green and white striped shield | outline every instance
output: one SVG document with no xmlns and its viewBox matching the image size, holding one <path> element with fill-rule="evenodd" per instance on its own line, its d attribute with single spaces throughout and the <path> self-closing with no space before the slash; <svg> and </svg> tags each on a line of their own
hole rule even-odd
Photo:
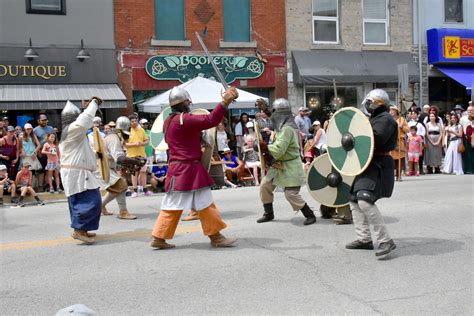
<svg viewBox="0 0 474 316">
<path fill-rule="evenodd" d="M 168 107 L 164 108 L 162 112 L 160 114 L 156 119 L 151 129 L 150 142 L 151 146 L 155 149 L 157 149 L 160 151 L 166 151 L 168 148 L 168 146 L 164 139 L 164 137 L 163 126 L 165 121 L 171 113 L 171 108 L 169 105 Z"/>
<path fill-rule="evenodd" d="M 311 165 L 307 174 L 307 185 L 310 195 L 317 201 L 325 206 L 334 207 L 340 207 L 349 204 L 349 192 L 353 181 L 355 177 L 351 176 L 342 175 L 332 166 L 327 153 L 315 158 L 315 159 Z"/>
<path fill-rule="evenodd" d="M 335 113 L 328 126 L 327 133 L 327 150 L 331 163 L 336 170 L 344 175 L 355 176 L 363 172 L 368 166 L 372 158 L 374 146 L 373 131 L 368 119 L 361 111 L 356 108 L 350 107 L 346 107 L 341 109 Z"/>
</svg>

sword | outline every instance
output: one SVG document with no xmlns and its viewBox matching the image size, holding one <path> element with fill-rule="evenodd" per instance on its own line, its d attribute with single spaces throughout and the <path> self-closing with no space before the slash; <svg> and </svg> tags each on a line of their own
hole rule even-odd
<svg viewBox="0 0 474 316">
<path fill-rule="evenodd" d="M 229 87 L 224 78 L 222 74 L 217 66 L 213 60 L 207 48 L 198 32 L 195 32 L 195 34 L 206 55 L 208 58 L 218 78 L 219 82 L 223 85 L 225 91 L 226 90 L 229 88 Z"/>
</svg>

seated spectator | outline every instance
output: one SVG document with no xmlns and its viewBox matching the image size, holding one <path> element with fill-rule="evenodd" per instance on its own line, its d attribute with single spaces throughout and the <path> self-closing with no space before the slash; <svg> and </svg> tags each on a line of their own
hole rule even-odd
<svg viewBox="0 0 474 316">
<path fill-rule="evenodd" d="M 152 167 L 151 176 L 151 185 L 152 187 L 155 192 L 159 189 L 163 192 L 165 191 L 165 182 L 168 169 L 166 153 L 164 152 L 159 152 L 156 156 L 156 163 L 157 164 Z"/>
<path fill-rule="evenodd" d="M 3 197 L 5 193 L 10 193 L 11 195 L 12 202 L 13 204 L 16 199 L 16 186 L 14 181 L 9 179 L 8 177 L 7 168 L 5 165 L 0 165 L 0 206 L 3 206 Z"/>
<path fill-rule="evenodd" d="M 304 170 L 306 173 L 308 172 L 311 165 L 314 159 L 314 154 L 312 152 L 308 151 L 304 154 L 304 167 L 303 165 Z"/>
<path fill-rule="evenodd" d="M 228 148 L 225 148 L 223 151 L 224 156 L 222 159 L 225 163 L 224 168 L 225 174 L 228 180 L 231 182 L 235 183 L 240 182 L 244 172 L 244 164 L 237 156 L 233 155 L 232 151 Z"/>
<path fill-rule="evenodd" d="M 44 205 L 44 203 L 37 195 L 32 186 L 32 179 L 33 181 L 32 173 L 29 168 L 30 168 L 30 164 L 27 162 L 22 163 L 22 168 L 17 174 L 15 182 L 16 188 L 20 194 L 20 198 L 18 202 L 18 206 L 24 206 L 23 200 L 26 195 L 29 194 L 36 200 L 39 205 Z"/>
<path fill-rule="evenodd" d="M 259 186 L 260 181 L 259 180 L 259 168 L 261 168 L 261 162 L 259 161 L 259 157 L 258 153 L 254 150 L 255 139 L 252 135 L 248 135 L 247 139 L 246 140 L 246 144 L 244 147 L 243 159 L 245 163 L 245 166 L 251 170 L 253 174 L 253 176 L 255 180 L 255 186 Z"/>
</svg>

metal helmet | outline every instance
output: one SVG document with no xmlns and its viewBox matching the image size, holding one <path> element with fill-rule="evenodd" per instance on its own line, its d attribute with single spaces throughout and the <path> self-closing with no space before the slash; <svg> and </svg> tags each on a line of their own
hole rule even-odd
<svg viewBox="0 0 474 316">
<path fill-rule="evenodd" d="M 172 89 L 169 95 L 169 102 L 170 106 L 174 106 L 179 104 L 187 100 L 191 101 L 192 102 L 191 98 L 188 92 L 184 89 L 178 86 L 177 86 L 173 88 Z"/>
<path fill-rule="evenodd" d="M 131 125 L 130 120 L 128 117 L 124 116 L 120 116 L 118 119 L 117 117 L 115 129 L 118 130 L 119 130 L 127 135 L 129 135 L 130 127 Z"/>
<path fill-rule="evenodd" d="M 289 110 L 291 110 L 291 107 L 287 99 L 283 98 L 278 98 L 273 102 L 272 107 L 274 111 Z"/>
<path fill-rule="evenodd" d="M 390 99 L 388 95 L 385 90 L 379 89 L 374 89 L 369 92 L 364 99 L 362 103 L 362 104 L 369 113 L 371 113 L 377 108 L 381 106 L 385 106 L 386 108 L 390 107 Z"/>
<path fill-rule="evenodd" d="M 76 118 L 80 115 L 81 111 L 79 107 L 78 107 L 68 100 L 66 104 L 61 113 L 61 119 L 63 128 L 71 123 L 76 120 Z"/>
</svg>

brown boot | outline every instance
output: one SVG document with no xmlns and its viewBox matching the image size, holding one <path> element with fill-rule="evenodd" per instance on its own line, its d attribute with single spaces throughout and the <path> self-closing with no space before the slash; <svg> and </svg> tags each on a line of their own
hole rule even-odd
<svg viewBox="0 0 474 316">
<path fill-rule="evenodd" d="M 119 217 L 120 219 L 129 220 L 133 220 L 137 218 L 138 217 L 134 215 L 129 213 L 128 210 L 124 209 L 126 210 L 120 210 Z"/>
<path fill-rule="evenodd" d="M 191 210 L 188 216 L 186 216 L 180 220 L 184 221 L 188 221 L 197 220 L 199 219 L 199 215 L 197 211 Z"/>
<path fill-rule="evenodd" d="M 150 244 L 151 247 L 158 249 L 168 249 L 173 248 L 176 246 L 172 244 L 168 244 L 165 239 L 158 238 L 153 236 L 153 239 L 151 243 Z"/>
<path fill-rule="evenodd" d="M 84 244 L 89 245 L 94 244 L 95 242 L 95 240 L 87 235 L 87 232 L 83 230 L 77 230 L 75 229 L 71 236 L 73 238 L 82 241 Z"/>
<path fill-rule="evenodd" d="M 211 241 L 211 245 L 214 247 L 233 247 L 236 240 L 235 238 L 229 239 L 227 238 L 218 232 L 218 233 L 209 236 L 209 237 Z"/>
<path fill-rule="evenodd" d="M 113 213 L 112 212 L 108 212 L 108 211 L 105 206 L 102 206 L 101 209 L 101 215 L 106 216 L 113 215 Z"/>
</svg>

